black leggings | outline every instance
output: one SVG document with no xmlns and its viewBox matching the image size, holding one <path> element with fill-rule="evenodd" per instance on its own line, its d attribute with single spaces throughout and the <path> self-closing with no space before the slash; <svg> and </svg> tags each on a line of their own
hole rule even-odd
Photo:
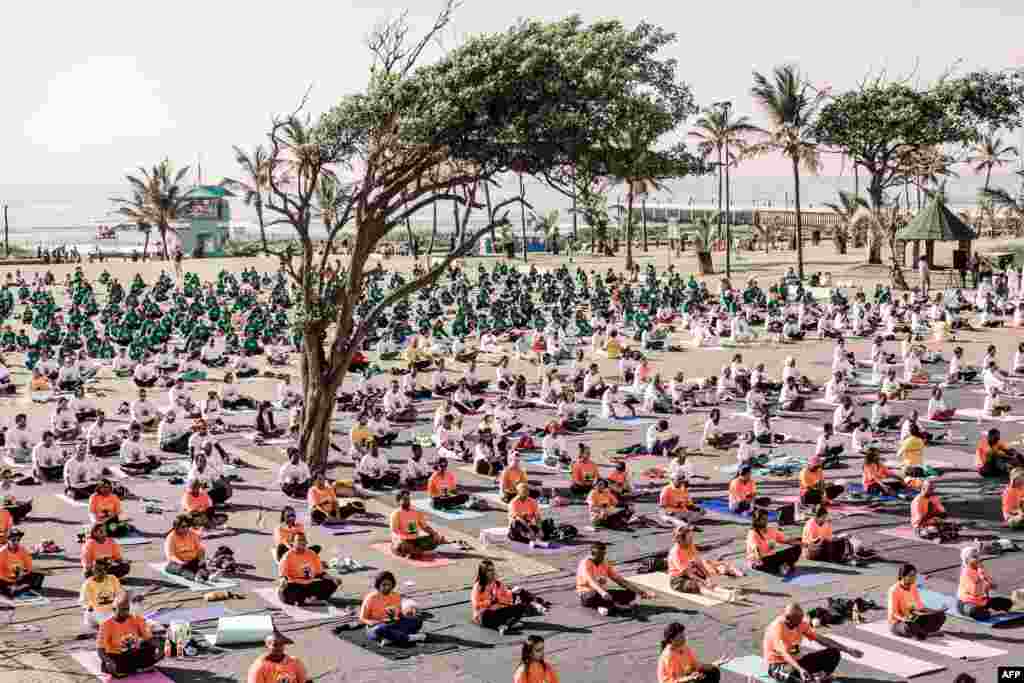
<svg viewBox="0 0 1024 683">
<path fill-rule="evenodd" d="M 305 500 L 312 482 L 308 480 L 307 481 L 298 483 L 286 482 L 281 485 L 282 492 L 289 497 L 301 500 Z"/>
<path fill-rule="evenodd" d="M 801 497 L 800 502 L 804 505 L 817 505 L 823 502 L 822 489 L 808 489 Z M 839 496 L 845 491 L 845 487 L 840 485 L 826 484 L 824 487 L 824 497 L 832 501 Z"/>
<path fill-rule="evenodd" d="M 135 650 L 117 654 L 100 651 L 101 668 L 104 673 L 114 675 L 125 676 L 150 667 L 162 659 L 162 654 L 153 642 L 144 642 Z"/>
<path fill-rule="evenodd" d="M 936 633 L 941 629 L 945 622 L 947 615 L 943 612 L 932 612 L 919 615 L 911 622 L 900 621 L 890 625 L 891 632 L 899 636 L 909 638 L 915 638 L 926 637 L 931 634 Z"/>
<path fill-rule="evenodd" d="M 632 604 L 636 599 L 637 594 L 631 590 L 617 589 L 607 589 L 611 599 L 606 599 L 595 591 L 588 591 L 583 593 L 579 593 L 579 599 L 582 606 L 590 609 L 597 609 L 603 607 L 609 610 L 614 610 L 620 606 Z"/>
<path fill-rule="evenodd" d="M 151 457 L 150 459 L 142 462 L 132 463 L 121 462 L 120 467 L 128 473 L 133 475 L 142 474 L 147 474 L 159 468 L 161 464 L 159 460 Z"/>
<path fill-rule="evenodd" d="M 0 580 L 0 595 L 12 598 L 18 593 L 28 590 L 37 591 L 41 589 L 44 579 L 44 575 L 37 572 L 28 572 L 15 581 L 11 582 Z"/>
<path fill-rule="evenodd" d="M 364 488 L 371 489 L 383 489 L 397 486 L 399 481 L 399 473 L 390 471 L 378 477 L 374 477 L 364 474 L 359 474 L 360 483 Z"/>
<path fill-rule="evenodd" d="M 539 526 L 529 525 L 521 520 L 517 519 L 510 522 L 508 536 L 509 540 L 522 543 L 528 543 L 539 535 L 542 541 L 547 541 L 553 537 L 555 530 L 555 524 L 553 520 L 548 519 L 544 519 Z"/>
<path fill-rule="evenodd" d="M 826 648 L 821 650 L 803 655 L 797 659 L 802 669 L 812 674 L 821 673 L 831 675 L 838 667 L 841 657 L 841 652 L 834 648 Z M 796 669 L 787 663 L 769 664 L 769 674 L 772 678 L 781 683 L 802 683 L 802 677 Z"/>
<path fill-rule="evenodd" d="M 123 578 L 128 575 L 130 571 L 131 563 L 123 559 L 115 561 L 107 558 L 109 563 L 108 565 L 107 574 L 111 575 L 117 578 Z M 88 578 L 93 575 L 93 571 L 90 569 L 85 569 L 83 572 L 84 577 Z"/>
<path fill-rule="evenodd" d="M 431 499 L 431 505 L 434 509 L 443 510 L 448 510 L 465 505 L 469 501 L 469 496 L 465 494 L 454 494 L 449 496 L 439 497 L 435 497 Z"/>
<path fill-rule="evenodd" d="M 1003 597 L 990 597 L 987 601 L 985 605 L 979 605 L 958 601 L 957 606 L 957 611 L 962 615 L 981 621 L 989 620 L 992 611 L 1003 612 L 1010 611 L 1013 607 L 1013 600 Z"/>
<path fill-rule="evenodd" d="M 278 590 L 278 597 L 285 604 L 291 605 L 298 604 L 310 599 L 326 600 L 337 591 L 338 587 L 334 582 L 322 578 L 316 579 L 307 584 L 287 583 Z"/>
<path fill-rule="evenodd" d="M 759 562 L 752 567 L 760 571 L 775 574 L 779 572 L 782 565 L 794 566 L 800 558 L 802 551 L 801 545 L 792 545 L 781 549 L 772 554 L 761 558 Z"/>
<path fill-rule="evenodd" d="M 486 610 L 481 613 L 479 623 L 481 627 L 491 629 L 497 629 L 502 626 L 511 626 L 520 621 L 529 609 L 529 605 L 524 603 L 520 603 L 509 606 L 505 606 Z"/>
</svg>

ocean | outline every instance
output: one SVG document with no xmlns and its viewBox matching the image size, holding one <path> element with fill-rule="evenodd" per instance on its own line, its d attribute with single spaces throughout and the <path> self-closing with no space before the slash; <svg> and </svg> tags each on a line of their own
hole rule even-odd
<svg viewBox="0 0 1024 683">
<path fill-rule="evenodd" d="M 9 238 L 12 244 L 33 248 L 37 246 L 77 245 L 80 251 L 87 252 L 99 245 L 105 250 L 128 250 L 140 248 L 145 238 L 135 230 L 119 230 L 117 240 L 96 240 L 96 226 L 104 217 L 115 223 L 118 219 L 110 213 L 116 208 L 109 198 L 126 194 L 126 185 L 0 185 L 0 204 L 8 206 Z M 735 209 L 742 210 L 770 202 L 775 206 L 792 205 L 792 179 L 787 177 L 740 176 L 732 178 L 731 203 Z M 708 209 L 716 206 L 717 181 L 713 176 L 675 180 L 668 183 L 668 190 L 648 196 L 648 204 L 673 204 Z M 802 205 L 809 208 L 821 207 L 825 202 L 835 202 L 838 189 L 853 191 L 854 179 L 848 174 L 842 177 L 804 176 L 801 181 Z M 538 213 L 559 209 L 559 223 L 563 232 L 571 229 L 571 201 L 539 181 L 528 179 L 525 183 L 526 198 Z M 983 176 L 966 175 L 958 179 L 950 179 L 946 189 L 951 208 L 971 208 L 984 181 Z M 232 233 L 237 237 L 256 237 L 256 213 L 239 200 L 232 200 Z M 1020 187 L 1020 178 L 1012 173 L 992 176 L 991 186 L 1004 188 L 1016 194 Z M 451 205 L 442 205 L 437 208 L 439 234 L 451 233 L 454 224 Z M 518 182 L 508 182 L 491 194 L 494 203 L 518 194 Z M 413 221 L 415 229 L 430 229 L 433 213 L 428 209 L 417 214 Z M 609 204 L 625 203 L 624 188 L 617 186 L 608 191 Z M 518 232 L 520 224 L 519 206 L 513 206 L 509 216 Z M 484 211 L 475 211 L 471 225 L 483 225 Z M 911 203 L 916 203 L 915 193 L 911 187 Z M 279 230 L 278 235 L 287 236 L 288 230 Z"/>
</svg>

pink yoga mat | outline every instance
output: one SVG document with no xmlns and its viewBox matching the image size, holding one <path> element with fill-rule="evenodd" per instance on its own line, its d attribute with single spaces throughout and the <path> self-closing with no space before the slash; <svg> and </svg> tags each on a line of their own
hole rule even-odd
<svg viewBox="0 0 1024 683">
<path fill-rule="evenodd" d="M 155 671 L 147 673 L 138 673 L 124 679 L 114 679 L 107 674 L 102 673 L 99 658 L 95 651 L 80 651 L 71 653 L 72 658 L 78 663 L 90 674 L 103 681 L 120 680 L 126 680 L 132 683 L 172 683 L 171 679 L 159 671 Z"/>
<path fill-rule="evenodd" d="M 911 526 L 902 526 L 878 531 L 879 534 L 908 540 L 912 540 L 924 543 L 932 543 L 932 540 L 923 539 L 917 536 L 914 530 Z M 971 544 L 969 541 L 956 544 L 943 544 L 948 547 L 953 548 L 961 548 Z"/>
<path fill-rule="evenodd" d="M 421 559 L 415 559 L 400 557 L 396 555 L 392 552 L 390 544 L 385 543 L 370 544 L 370 548 L 387 555 L 396 560 L 414 567 L 421 568 L 437 568 L 447 566 L 453 563 L 451 559 L 442 558 L 429 554 L 421 557 Z"/>
</svg>

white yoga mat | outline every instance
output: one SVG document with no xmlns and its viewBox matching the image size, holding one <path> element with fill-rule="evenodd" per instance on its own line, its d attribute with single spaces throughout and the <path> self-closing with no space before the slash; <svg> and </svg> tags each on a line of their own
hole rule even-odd
<svg viewBox="0 0 1024 683">
<path fill-rule="evenodd" d="M 926 640 L 922 641 L 915 639 L 903 638 L 892 633 L 888 621 L 879 621 L 860 625 L 857 628 L 871 633 L 875 635 L 956 659 L 969 659 L 974 660 L 1001 656 L 1007 654 L 1007 651 L 986 646 L 978 642 L 958 639 L 941 634 L 931 636 Z"/>
<path fill-rule="evenodd" d="M 159 573 L 163 578 L 194 591 L 209 591 L 236 588 L 241 584 L 238 580 L 230 579 L 220 579 L 215 582 L 207 583 L 197 583 L 176 575 L 169 573 L 165 570 L 166 563 L 150 563 L 149 567 Z"/>
<path fill-rule="evenodd" d="M 326 619 L 335 616 L 335 609 L 332 605 L 310 606 L 301 607 L 294 605 L 288 605 L 279 600 L 276 588 L 263 588 L 253 591 L 260 597 L 269 604 L 281 610 L 292 619 L 300 622 Z"/>
<path fill-rule="evenodd" d="M 944 670 L 946 666 L 913 658 L 849 638 L 837 635 L 824 630 L 821 634 L 842 645 L 859 650 L 864 654 L 862 658 L 854 658 L 845 653 L 841 654 L 843 660 L 908 679 L 926 674 Z M 824 648 L 814 641 L 804 640 L 802 646 L 811 652 Z"/>
<path fill-rule="evenodd" d="M 978 420 L 980 416 L 981 422 L 1002 422 L 1009 423 L 1024 422 L 1024 415 L 1015 415 L 1005 414 L 998 417 L 990 416 L 984 416 L 982 408 L 964 408 L 956 410 L 956 415 L 967 419 Z"/>
<path fill-rule="evenodd" d="M 657 592 L 662 593 L 708 607 L 724 604 L 723 600 L 700 594 L 683 593 L 673 590 L 670 585 L 670 576 L 664 572 L 654 572 L 656 573 L 643 574 L 626 577 L 630 583 L 649 588 Z"/>
</svg>

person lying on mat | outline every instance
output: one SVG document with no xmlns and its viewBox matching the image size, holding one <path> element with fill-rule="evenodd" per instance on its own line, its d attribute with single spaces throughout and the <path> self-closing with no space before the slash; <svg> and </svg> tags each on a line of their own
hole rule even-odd
<svg viewBox="0 0 1024 683">
<path fill-rule="evenodd" d="M 394 574 L 389 571 L 382 571 L 374 579 L 374 590 L 365 596 L 360 609 L 359 620 L 366 628 L 367 637 L 372 641 L 379 643 L 382 647 L 397 644 L 403 645 L 412 642 L 422 642 L 426 640 L 426 635 L 418 632 L 422 629 L 422 619 L 417 613 L 415 605 L 410 602 L 403 603 L 401 596 L 396 590 L 397 582 Z"/>
<path fill-rule="evenodd" d="M 917 570 L 912 564 L 903 564 L 899 569 L 897 582 L 889 588 L 887 595 L 887 613 L 890 630 L 893 634 L 903 637 L 924 640 L 929 636 L 939 632 L 946 620 L 946 611 L 926 609 L 917 587 Z"/>
<path fill-rule="evenodd" d="M 630 583 L 620 575 L 606 558 L 607 546 L 601 542 L 596 542 L 591 545 L 590 556 L 580 561 L 576 574 L 576 592 L 582 606 L 591 609 L 595 609 L 603 616 L 622 610 L 634 611 L 637 597 L 648 599 L 654 597 L 650 593 Z M 610 581 L 615 583 L 621 588 L 612 590 L 607 587 Z"/>
<path fill-rule="evenodd" d="M 513 683 L 559 683 L 559 678 L 556 671 L 544 658 L 545 650 L 544 640 L 541 636 L 531 635 L 524 642 L 521 649 L 521 660 L 513 675 Z"/>
<path fill-rule="evenodd" d="M 55 444 L 52 432 L 48 430 L 43 432 L 41 441 L 33 447 L 32 454 L 33 476 L 40 482 L 60 480 L 65 469 L 65 457 L 62 449 Z M 88 497 L 92 492 L 91 490 L 83 496 Z M 94 485 L 94 480 L 90 480 L 90 485 Z"/>
<path fill-rule="evenodd" d="M 517 626 L 524 616 L 528 614 L 544 615 L 551 604 L 536 597 L 526 590 L 519 588 L 508 589 L 497 577 L 494 565 L 491 560 L 484 560 L 478 565 L 477 576 L 471 592 L 471 603 L 473 611 L 472 621 L 484 628 L 496 629 L 502 636 Z"/>
<path fill-rule="evenodd" d="M 248 671 L 246 683 L 312 683 L 303 664 L 300 660 L 285 653 L 285 646 L 295 642 L 276 630 L 265 638 L 266 653 L 260 656 L 253 662 Z"/>
<path fill-rule="evenodd" d="M 697 593 L 732 602 L 738 597 L 736 591 L 717 585 L 714 579 L 719 576 L 729 576 L 740 577 L 744 575 L 739 569 L 727 563 L 704 559 L 699 553 L 694 540 L 694 529 L 691 525 L 684 523 L 675 530 L 673 545 L 667 555 L 667 568 L 671 589 L 684 593 Z"/>
<path fill-rule="evenodd" d="M 735 477 L 730 481 L 728 489 L 728 505 L 731 512 L 739 514 L 751 511 L 758 505 L 767 505 L 771 500 L 766 497 L 758 497 L 756 483 L 752 477 L 752 467 L 748 464 L 742 464 L 739 468 Z"/>
<path fill-rule="evenodd" d="M 802 549 L 800 537 L 787 537 L 777 528 L 770 528 L 768 524 L 768 514 L 762 510 L 755 510 L 752 517 L 751 528 L 747 535 L 746 546 L 746 557 L 750 568 L 767 573 L 780 575 L 784 577 L 790 574 L 801 557 Z"/>
<path fill-rule="evenodd" d="M 576 461 L 572 465 L 570 473 L 571 481 L 570 490 L 573 495 L 580 496 L 586 496 L 591 492 L 599 476 L 597 465 L 591 461 L 589 446 L 580 443 Z"/>
<path fill-rule="evenodd" d="M 714 448 L 723 449 L 727 448 L 735 442 L 738 437 L 738 433 L 734 432 L 720 432 L 719 427 L 721 416 L 719 408 L 712 408 L 704 425 L 702 443 Z"/>
<path fill-rule="evenodd" d="M 103 524 L 106 529 L 107 535 L 114 537 L 120 536 L 128 532 L 130 526 L 125 522 L 121 521 L 120 517 L 123 511 L 122 504 L 120 497 L 114 493 L 111 482 L 107 479 L 100 479 L 97 485 L 96 491 L 89 499 L 89 515 L 93 524 Z"/>
<path fill-rule="evenodd" d="M 887 467 L 882 463 L 880 454 L 876 451 L 872 451 L 865 454 L 862 470 L 862 485 L 866 495 L 875 496 L 893 496 L 904 487 L 903 482 Z"/>
<path fill-rule="evenodd" d="M 279 561 L 278 570 L 280 577 L 277 594 L 282 603 L 289 605 L 321 604 L 332 596 L 340 587 L 341 581 L 327 576 L 318 553 L 307 547 L 307 540 L 304 532 L 296 532 L 292 535 L 290 548 Z"/>
<path fill-rule="evenodd" d="M 313 484 L 309 489 L 307 496 L 311 525 L 319 525 L 331 522 L 341 522 L 356 513 L 362 507 L 353 503 L 339 504 L 336 488 L 329 484 L 324 471 L 318 471 L 313 476 Z"/>
<path fill-rule="evenodd" d="M 204 583 L 210 578 L 205 564 L 206 552 L 200 536 L 193 528 L 191 517 L 187 515 L 179 515 L 175 518 L 173 528 L 166 536 L 164 546 L 164 552 L 166 563 L 165 571 L 170 574 L 181 577 L 189 581 Z"/>
<path fill-rule="evenodd" d="M 660 494 L 659 501 L 662 519 L 672 524 L 689 523 L 695 523 L 704 516 L 704 510 L 691 500 L 687 483 L 687 476 L 684 470 L 677 470 L 669 483 L 665 485 Z"/>
<path fill-rule="evenodd" d="M 33 564 L 29 550 L 20 544 L 25 533 L 16 527 L 7 531 L 6 538 L 0 538 L 2 545 L 0 549 L 0 595 L 9 598 L 13 598 L 24 591 L 37 591 L 41 589 L 45 576 L 41 573 L 32 571 Z"/>
<path fill-rule="evenodd" d="M 217 512 L 214 503 L 205 488 L 203 482 L 197 479 L 193 479 L 188 484 L 187 488 L 182 497 L 182 512 L 190 517 L 194 528 L 201 529 L 213 529 L 221 527 L 227 523 L 228 515 Z"/>
<path fill-rule="evenodd" d="M 603 479 L 598 479 L 586 500 L 589 510 L 592 526 L 617 530 L 625 530 L 629 528 L 629 523 L 634 515 L 633 507 L 628 504 L 621 504 L 618 498 L 609 488 L 607 480 Z"/>
<path fill-rule="evenodd" d="M 102 559 L 107 561 L 107 573 L 121 579 L 129 574 L 131 563 L 123 559 L 122 550 L 119 544 L 107 535 L 105 524 L 97 523 L 92 526 L 88 540 L 83 544 L 80 555 L 81 562 L 83 569 L 83 574 L 86 578 L 91 575 L 95 562 Z"/>
<path fill-rule="evenodd" d="M 805 559 L 839 564 L 850 561 L 855 567 L 858 561 L 853 555 L 850 540 L 844 535 L 834 536 L 829 507 L 822 504 L 817 506 L 813 516 L 805 523 L 802 534 L 803 555 Z"/>
<path fill-rule="evenodd" d="M 86 445 L 80 443 L 74 454 L 63 466 L 63 477 L 65 488 L 65 495 L 74 500 L 86 500 L 94 494 L 97 488 L 100 477 L 100 470 L 95 466 L 94 462 L 88 458 Z M 51 455 L 58 450 L 55 446 L 40 456 Z M 40 446 L 45 446 L 46 433 L 44 433 L 44 443 Z"/>
<path fill-rule="evenodd" d="M 940 500 L 936 485 L 933 480 L 923 480 L 920 493 L 911 501 L 911 525 L 916 535 L 922 538 L 942 542 L 946 540 L 953 540 L 956 535 L 956 525 L 947 519 L 948 515 Z"/>
<path fill-rule="evenodd" d="M 800 495 L 800 504 L 808 505 L 830 504 L 845 491 L 845 486 L 827 483 L 824 476 L 822 459 L 817 456 L 812 456 L 805 467 L 801 471 L 799 475 Z"/>
<path fill-rule="evenodd" d="M 448 458 L 440 457 L 435 464 L 435 471 L 428 481 L 427 490 L 433 508 L 440 510 L 448 510 L 466 505 L 470 496 L 458 492 L 456 476 L 448 468 Z"/>
<path fill-rule="evenodd" d="M 1024 528 L 1024 468 L 1015 468 L 1010 474 L 1008 483 L 1002 495 L 1002 509 L 1004 520 L 1010 529 L 1019 529 Z"/>
<path fill-rule="evenodd" d="M 980 476 L 996 478 L 1003 477 L 1012 469 L 1016 467 L 1024 467 L 1024 457 L 1001 440 L 1001 433 L 999 429 L 993 427 L 978 444 L 975 451 L 976 459 L 976 468 Z"/>
<path fill-rule="evenodd" d="M 131 603 L 128 595 L 122 591 L 117 597 L 114 604 L 114 615 L 100 625 L 96 643 L 102 672 L 117 678 L 124 678 L 137 673 L 152 671 L 155 664 L 163 658 L 163 652 L 158 648 L 150 627 L 143 616 L 131 614 Z"/>
<path fill-rule="evenodd" d="M 79 604 L 83 609 L 83 626 L 90 630 L 97 630 L 102 622 L 113 614 L 115 600 L 122 591 L 121 581 L 109 572 L 109 559 L 101 558 L 94 563 L 92 573 L 86 577 L 80 589 Z"/>
<path fill-rule="evenodd" d="M 312 477 L 309 467 L 302 458 L 301 452 L 295 447 L 288 447 L 288 461 L 281 466 L 278 476 L 279 485 L 283 493 L 291 498 L 300 499 L 305 498 L 312 483 Z"/>
<path fill-rule="evenodd" d="M 817 633 L 806 619 L 802 609 L 797 603 L 790 603 L 785 607 L 781 616 L 775 618 L 766 628 L 762 644 L 762 656 L 768 667 L 769 676 L 780 683 L 797 683 L 801 681 L 830 681 L 840 662 L 842 653 L 857 658 L 864 656 L 861 651 L 845 646 Z M 824 648 L 800 656 L 800 646 L 804 639 L 816 642 Z"/>
<path fill-rule="evenodd" d="M 657 668 L 658 683 L 718 683 L 721 678 L 721 672 L 716 663 L 709 665 L 700 663 L 692 649 L 687 644 L 685 626 L 678 622 L 672 622 L 665 627 L 660 646 L 660 652 Z"/>
<path fill-rule="evenodd" d="M 508 538 L 513 541 L 530 544 L 531 547 L 548 547 L 548 541 L 553 537 L 555 530 L 555 523 L 549 519 L 543 519 L 536 499 L 532 498 L 527 483 L 522 481 L 517 484 L 516 495 L 508 504 L 508 517 L 509 523 Z"/>
<path fill-rule="evenodd" d="M 392 552 L 399 557 L 419 557 L 448 542 L 428 524 L 424 513 L 411 507 L 411 493 L 407 490 L 402 490 L 397 493 L 395 498 L 399 508 L 392 512 L 389 521 Z"/>
<path fill-rule="evenodd" d="M 1013 609 L 1014 602 L 1010 598 L 989 595 L 997 586 L 982 565 L 978 548 L 972 545 L 961 549 L 961 558 L 962 566 L 959 580 L 957 610 L 961 614 L 976 620 L 985 621 L 991 617 L 993 612 L 1007 612 Z"/>
</svg>

